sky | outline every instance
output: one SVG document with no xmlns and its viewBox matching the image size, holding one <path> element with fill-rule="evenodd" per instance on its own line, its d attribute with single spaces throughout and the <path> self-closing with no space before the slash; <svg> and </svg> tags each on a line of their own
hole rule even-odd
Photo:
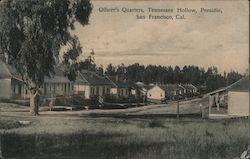
<svg viewBox="0 0 250 159">
<path fill-rule="evenodd" d="M 83 27 L 77 24 L 73 33 L 77 35 L 83 48 L 83 56 L 88 56 L 91 49 L 94 49 L 95 55 L 95 62 L 99 65 L 105 66 L 110 63 L 117 65 L 123 63 L 126 65 L 135 63 L 136 62 L 147 65 L 150 64 L 172 66 L 194 65 L 206 68 L 210 66 L 217 66 L 220 72 L 234 70 L 244 73 L 248 67 L 249 45 L 249 34 L 248 1 L 166 1 L 139 1 L 135 2 L 131 1 L 92 1 L 93 6 L 93 10 L 90 16 L 89 25 Z M 174 18 L 177 13 L 149 13 L 147 11 L 148 7 L 159 8 L 171 8 L 175 10 L 178 8 L 191 8 L 197 10 L 197 14 L 189 13 L 185 13 L 185 19 L 179 20 L 166 20 L 136 19 L 137 13 L 109 12 L 100 12 L 98 8 L 116 8 L 121 9 L 122 7 L 131 8 L 139 8 L 145 10 L 144 15 L 148 16 L 149 14 L 160 15 L 172 15 Z M 221 9 L 222 13 L 200 13 L 200 8 L 216 8 Z"/>
</svg>

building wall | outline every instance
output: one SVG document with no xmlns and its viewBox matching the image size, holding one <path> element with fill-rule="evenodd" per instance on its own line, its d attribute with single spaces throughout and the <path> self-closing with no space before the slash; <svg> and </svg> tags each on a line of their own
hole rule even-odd
<svg viewBox="0 0 250 159">
<path fill-rule="evenodd" d="M 154 87 L 150 89 L 147 93 L 147 97 L 148 99 L 152 99 L 161 100 L 163 98 L 165 98 L 165 91 L 163 90 L 158 86 L 154 86 Z"/>
<path fill-rule="evenodd" d="M 100 96 L 104 96 L 109 95 L 111 90 L 111 86 L 106 85 L 103 85 L 99 86 L 91 86 L 92 91 L 91 92 L 91 96 L 100 95 Z"/>
<path fill-rule="evenodd" d="M 125 97 L 125 98 L 129 97 L 129 89 L 127 88 L 119 88 L 118 91 L 118 96 L 121 97 Z"/>
<path fill-rule="evenodd" d="M 90 99 L 90 97 L 98 95 L 103 96 L 109 95 L 111 90 L 111 86 L 101 85 L 103 86 L 92 86 L 84 84 L 74 84 L 74 94 L 84 95 L 82 96 L 86 99 Z"/>
<path fill-rule="evenodd" d="M 43 93 L 45 97 L 54 97 L 64 95 L 71 95 L 73 91 L 72 84 L 73 83 L 45 83 L 44 86 Z"/>
<path fill-rule="evenodd" d="M 91 89 L 90 91 L 90 86 L 89 85 L 79 84 L 74 84 L 74 94 L 83 95 L 83 96 L 85 99 L 89 99 L 90 97 L 91 91 L 90 93 Z"/>
<path fill-rule="evenodd" d="M 228 94 L 228 113 L 229 115 L 238 116 L 249 116 L 249 92 L 239 92 L 229 91 Z"/>
<path fill-rule="evenodd" d="M 6 99 L 10 99 L 11 97 L 11 79 L 0 79 L 0 98 Z"/>
<path fill-rule="evenodd" d="M 25 85 L 21 82 L 17 80 L 8 78 L 10 79 L 0 79 L 0 98 L 7 99 L 24 99 L 29 98 L 28 92 L 25 88 Z"/>
<path fill-rule="evenodd" d="M 130 93 L 129 89 L 127 88 L 111 88 L 110 93 L 112 95 L 118 98 L 118 97 L 127 98 L 129 97 Z"/>
<path fill-rule="evenodd" d="M 114 95 L 118 95 L 118 89 L 116 88 L 111 88 L 111 94 Z"/>
</svg>

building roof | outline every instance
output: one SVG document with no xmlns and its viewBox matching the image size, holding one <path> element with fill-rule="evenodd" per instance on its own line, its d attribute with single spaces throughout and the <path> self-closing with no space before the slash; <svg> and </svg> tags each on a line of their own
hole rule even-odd
<svg viewBox="0 0 250 159">
<path fill-rule="evenodd" d="M 22 79 L 20 75 L 18 74 L 16 69 L 12 66 L 8 64 L 7 64 L 1 60 L 0 61 L 0 78 L 14 78 L 18 80 L 22 81 Z M 44 82 L 49 83 L 66 83 L 70 82 L 68 78 L 65 76 L 63 71 L 58 68 L 55 68 L 54 70 L 55 74 L 50 76 L 52 77 L 51 78 L 46 76 L 44 80 Z"/>
<path fill-rule="evenodd" d="M 180 89 L 179 85 L 177 84 L 167 84 L 163 85 L 159 85 L 159 87 L 166 91 L 175 91 Z"/>
<path fill-rule="evenodd" d="M 7 66 L 7 64 L 0 60 L 0 78 L 11 78 L 12 76 L 12 75 Z"/>
<path fill-rule="evenodd" d="M 232 84 L 228 89 L 230 91 L 248 91 L 248 93 L 250 88 L 249 85 L 249 75 Z"/>
<path fill-rule="evenodd" d="M 245 77 L 244 77 L 236 82 L 226 87 L 213 91 L 214 92 L 210 92 L 206 95 L 211 95 L 222 92 L 231 91 L 249 91 L 250 88 L 249 83 L 249 75 Z"/>
<path fill-rule="evenodd" d="M 1 60 L 0 61 L 0 78 L 14 78 L 20 80 L 21 80 L 21 76 L 19 75 L 18 74 L 15 68 L 12 66 L 6 63 Z"/>
<path fill-rule="evenodd" d="M 108 78 L 114 85 L 114 87 L 121 88 L 127 88 L 131 86 L 128 84 L 128 83 L 118 79 L 115 78 L 117 77 L 108 77 Z"/>
<path fill-rule="evenodd" d="M 149 90 L 153 88 L 153 87 L 157 85 L 144 85 L 143 87 L 144 89 Z"/>
<path fill-rule="evenodd" d="M 89 71 L 85 70 L 80 72 L 79 72 L 77 77 L 76 79 L 76 83 L 88 84 L 89 85 L 110 85 L 112 86 L 113 84 L 109 79 L 104 76 L 99 75 L 94 72 Z"/>
<path fill-rule="evenodd" d="M 191 90 L 195 89 L 195 86 L 191 84 L 181 84 L 181 87 L 182 85 L 185 89 L 189 90 Z"/>
<path fill-rule="evenodd" d="M 53 75 L 50 76 L 52 77 L 48 77 L 46 76 L 44 80 L 45 83 L 69 83 L 71 82 L 62 70 L 58 68 L 55 68 L 54 70 L 55 74 Z"/>
</svg>

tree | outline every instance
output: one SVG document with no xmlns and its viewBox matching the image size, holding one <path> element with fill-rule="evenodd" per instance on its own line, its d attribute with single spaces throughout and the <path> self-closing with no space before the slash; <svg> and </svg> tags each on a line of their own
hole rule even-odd
<svg viewBox="0 0 250 159">
<path fill-rule="evenodd" d="M 241 74 L 232 70 L 227 74 L 227 82 L 226 80 L 227 84 L 228 85 L 229 85 L 237 81 L 243 77 Z"/>
<path fill-rule="evenodd" d="M 116 74 L 116 70 L 115 66 L 114 66 L 111 64 L 109 64 L 106 69 L 105 74 L 111 76 L 115 76 Z"/>
<path fill-rule="evenodd" d="M 30 112 L 35 115 L 38 114 L 34 100 L 41 88 L 42 88 L 45 76 L 51 77 L 54 72 L 54 68 L 58 59 L 62 47 L 70 43 L 72 47 L 68 51 L 68 58 L 73 59 L 74 60 L 79 54 L 81 50 L 77 38 L 70 34 L 70 29 L 74 29 L 75 22 L 77 21 L 82 25 L 88 24 L 89 16 L 92 10 L 92 6 L 89 0 L 30 0 L 26 1 L 14 0 L 3 0 L 0 4 L 0 52 L 8 56 L 8 63 L 14 65 L 21 76 L 30 93 Z"/>
<path fill-rule="evenodd" d="M 125 65 L 122 63 L 122 64 L 117 66 L 117 68 L 116 73 L 120 80 L 121 79 L 127 79 L 126 74 L 127 74 Z"/>
<path fill-rule="evenodd" d="M 104 72 L 103 65 L 100 65 L 97 69 L 97 73 L 100 75 L 104 75 Z"/>
</svg>

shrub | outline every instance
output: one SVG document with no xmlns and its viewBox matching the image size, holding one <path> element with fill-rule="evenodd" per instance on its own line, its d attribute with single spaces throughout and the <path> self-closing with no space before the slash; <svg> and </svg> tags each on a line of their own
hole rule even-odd
<svg viewBox="0 0 250 159">
<path fill-rule="evenodd" d="M 154 121 L 150 121 L 148 125 L 150 128 L 158 128 L 156 127 L 161 128 L 165 127 L 163 123 L 161 121 L 157 120 L 152 120 Z"/>
</svg>

